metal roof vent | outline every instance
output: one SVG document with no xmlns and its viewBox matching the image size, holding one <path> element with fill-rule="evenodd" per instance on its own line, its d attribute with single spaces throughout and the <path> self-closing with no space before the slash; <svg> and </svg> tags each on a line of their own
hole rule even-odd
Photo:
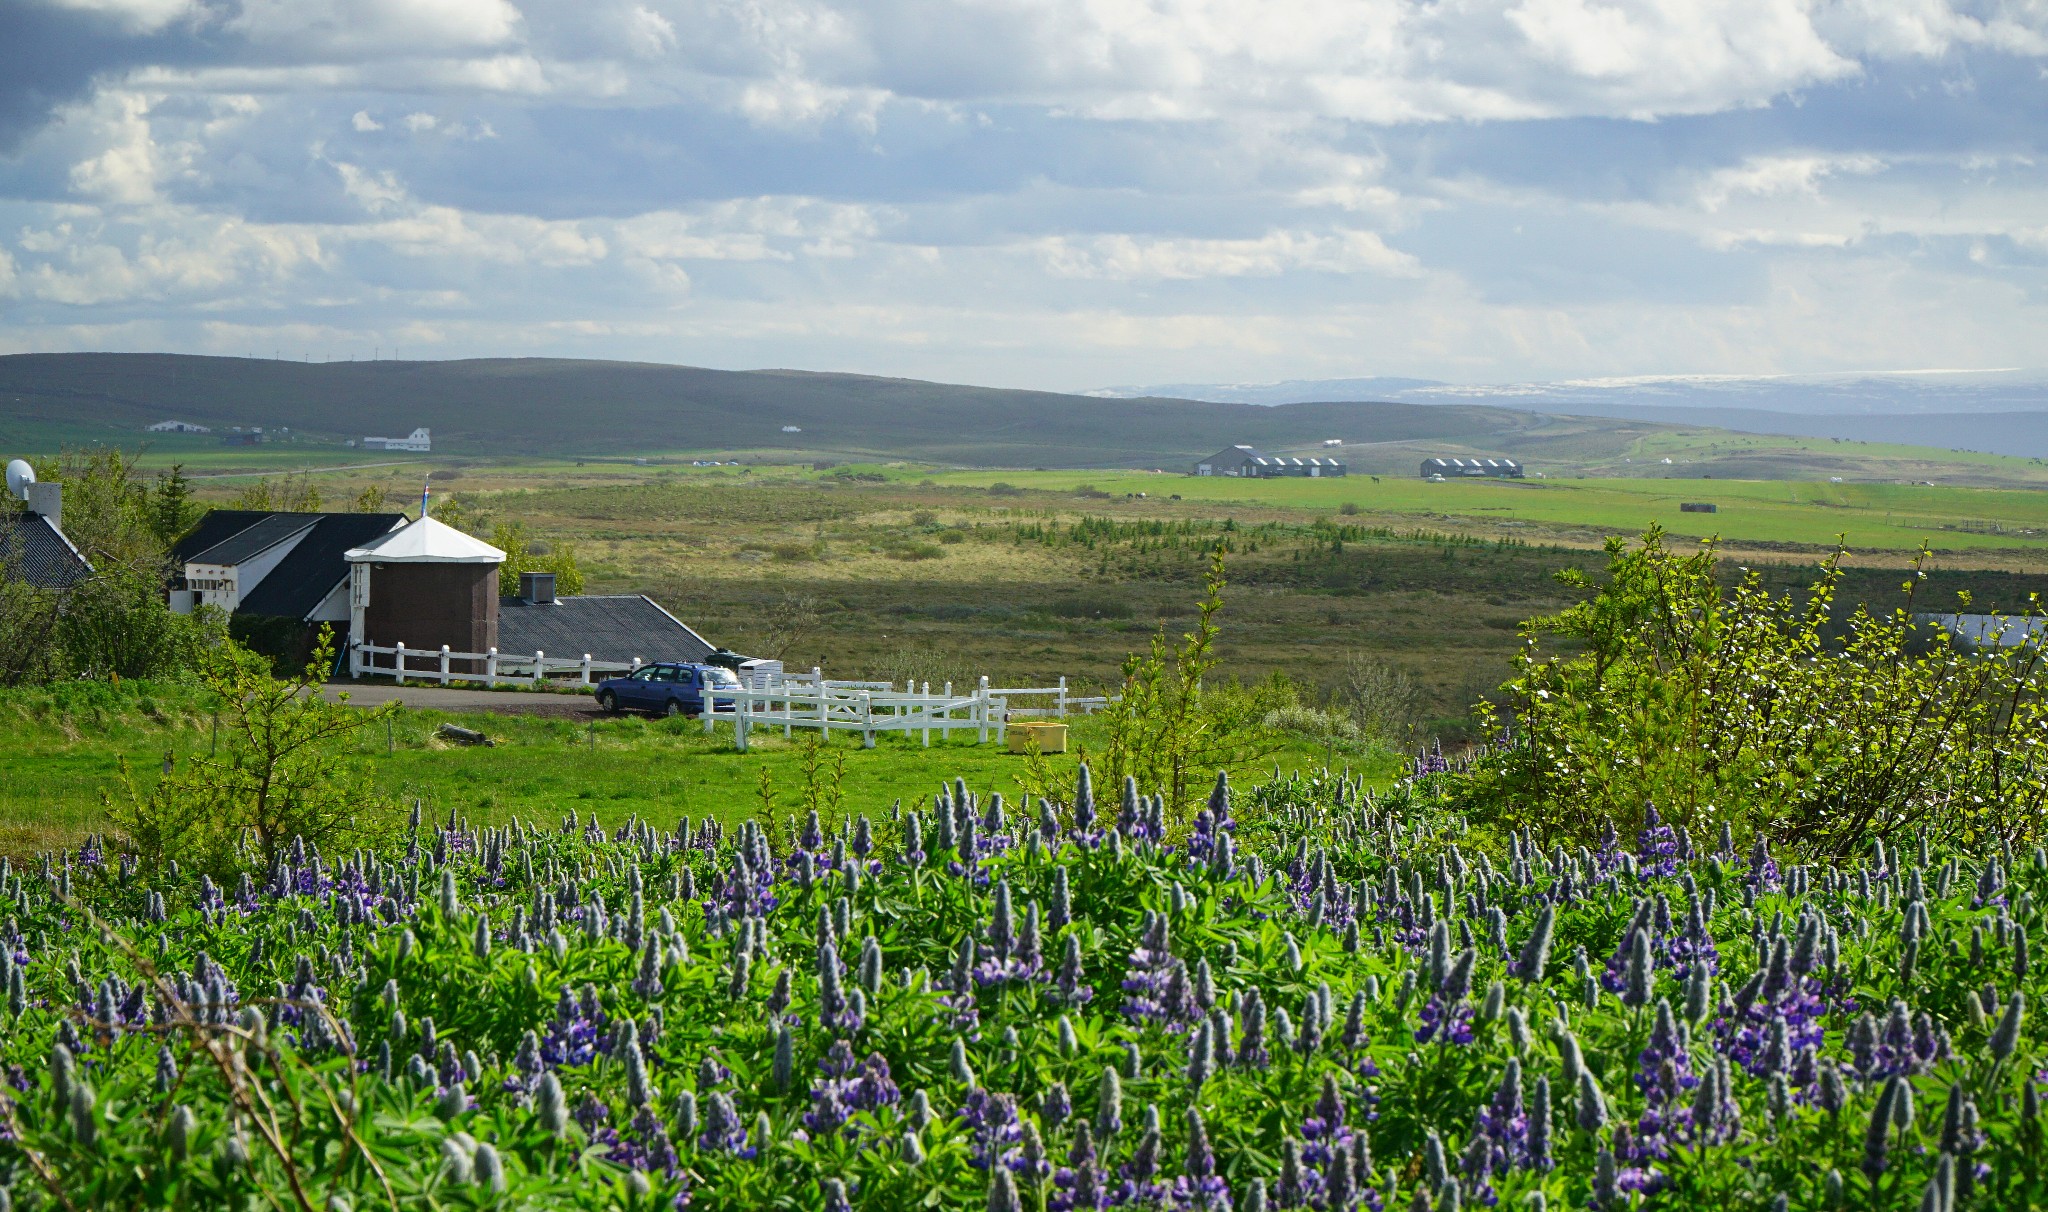
<svg viewBox="0 0 2048 1212">
<path fill-rule="evenodd" d="M 552 572 L 521 572 L 520 577 L 520 598 L 530 605 L 551 605 L 556 603 L 556 574 Z"/>
</svg>

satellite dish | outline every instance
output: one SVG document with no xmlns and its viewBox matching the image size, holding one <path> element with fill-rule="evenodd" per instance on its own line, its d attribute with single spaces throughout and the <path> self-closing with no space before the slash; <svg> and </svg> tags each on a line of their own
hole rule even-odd
<svg viewBox="0 0 2048 1212">
<path fill-rule="evenodd" d="M 7 464 L 5 471 L 5 480 L 7 492 L 19 500 L 26 500 L 28 487 L 36 482 L 36 476 L 30 464 L 23 459 L 14 459 Z"/>
</svg>

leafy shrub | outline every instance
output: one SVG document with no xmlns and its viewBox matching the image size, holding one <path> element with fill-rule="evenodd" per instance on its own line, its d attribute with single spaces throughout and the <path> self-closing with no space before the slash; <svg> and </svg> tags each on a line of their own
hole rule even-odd
<svg viewBox="0 0 2048 1212">
<path fill-rule="evenodd" d="M 123 796 L 109 797 L 108 812 L 138 853 L 153 863 L 177 861 L 218 875 L 257 863 L 268 866 L 295 843 L 331 847 L 376 838 L 391 814 L 391 804 L 372 792 L 344 755 L 349 738 L 398 710 L 395 703 L 366 712 L 326 698 L 320 690 L 335 656 L 331 632 L 323 627 L 312 656 L 298 677 L 282 681 L 271 676 L 271 659 L 231 643 L 216 644 L 201 655 L 197 673 L 218 704 L 220 746 L 210 755 L 188 757 L 145 791 L 123 766 Z"/>
<path fill-rule="evenodd" d="M 1612 822 L 1629 829 L 1650 802 L 1669 819 L 1698 832 L 1729 824 L 1747 833 L 1843 853 L 1924 823 L 1963 845 L 2038 836 L 2048 801 L 2048 670 L 2039 641 L 1974 655 L 1913 625 L 1912 579 L 1903 605 L 1882 615 L 1860 606 L 1838 631 L 1830 622 L 1842 553 L 1825 560 L 1806 599 L 1771 595 L 1752 572 L 1727 592 L 1716 582 L 1713 545 L 1687 556 L 1672 552 L 1654 528 L 1634 546 L 1609 540 L 1607 579 L 1597 584 L 1573 571 L 1559 576 L 1593 595 L 1555 617 L 1533 620 L 1515 678 L 1504 686 L 1515 744 L 1481 765 L 1463 792 L 1477 810 L 1554 835 L 1590 838 Z M 1553 655 L 1542 637 L 1559 636 L 1576 655 Z"/>
<path fill-rule="evenodd" d="M 507 597 L 516 596 L 520 590 L 520 574 L 527 572 L 550 572 L 555 574 L 557 594 L 574 595 L 582 593 L 584 586 L 583 575 L 577 564 L 573 548 L 566 544 L 555 547 L 530 540 L 523 521 L 497 524 L 493 529 L 491 543 L 507 554 L 500 567 L 500 595 Z"/>
</svg>

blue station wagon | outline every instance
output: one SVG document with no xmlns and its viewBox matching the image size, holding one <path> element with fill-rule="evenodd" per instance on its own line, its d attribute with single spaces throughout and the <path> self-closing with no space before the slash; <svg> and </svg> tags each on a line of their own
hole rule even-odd
<svg viewBox="0 0 2048 1212">
<path fill-rule="evenodd" d="M 709 665 L 676 663 L 654 663 L 642 667 L 630 675 L 607 679 L 597 684 L 596 699 L 599 707 L 608 712 L 635 710 L 667 715 L 697 715 L 703 710 L 705 690 L 738 689 L 741 683 L 731 670 Z"/>
</svg>

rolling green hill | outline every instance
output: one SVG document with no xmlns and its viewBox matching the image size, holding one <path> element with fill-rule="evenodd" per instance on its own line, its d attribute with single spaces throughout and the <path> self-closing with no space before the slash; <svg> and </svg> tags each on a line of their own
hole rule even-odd
<svg viewBox="0 0 2048 1212">
<path fill-rule="evenodd" d="M 342 443 L 368 434 L 401 435 L 422 424 L 434 430 L 434 460 L 519 457 L 607 458 L 719 453 L 773 459 L 904 460 L 971 467 L 1178 468 L 1234 442 L 1254 444 L 1275 453 L 1322 452 L 1321 441 L 1336 438 L 1355 471 L 1411 475 L 1419 458 L 1434 455 L 1507 455 L 1556 472 L 1642 475 L 1645 460 L 1671 476 L 1714 474 L 1716 465 L 1779 469 L 1804 478 L 1937 478 L 1960 483 L 2024 483 L 2048 473 L 2025 460 L 1791 438 L 1741 439 L 1725 431 L 1638 421 L 1558 416 L 1490 406 L 1389 403 L 1308 403 L 1272 406 L 1152 398 L 1114 399 L 830 373 L 715 370 L 654 364 L 550 359 L 307 363 L 163 354 L 31 354 L 0 357 L 0 452 L 29 453 L 85 442 L 141 443 L 146 425 L 164 420 L 294 431 L 291 447 L 230 451 L 211 437 L 147 435 L 154 451 L 198 465 L 331 464 L 369 456 Z"/>
</svg>

